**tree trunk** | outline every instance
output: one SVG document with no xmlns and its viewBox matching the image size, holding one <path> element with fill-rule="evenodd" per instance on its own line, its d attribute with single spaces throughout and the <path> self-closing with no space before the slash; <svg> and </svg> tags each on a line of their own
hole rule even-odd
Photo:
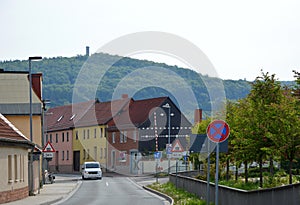
<svg viewBox="0 0 300 205">
<path fill-rule="evenodd" d="M 235 181 L 239 180 L 238 179 L 238 163 L 236 163 L 235 176 Z"/>
<path fill-rule="evenodd" d="M 260 187 L 263 188 L 263 177 L 262 162 L 262 158 L 260 155 L 259 162 L 259 166 L 260 172 L 259 177 L 260 179 L 259 178 L 260 182 Z"/>
<path fill-rule="evenodd" d="M 274 169 L 273 158 L 271 155 L 270 160 L 270 173 L 272 177 L 274 174 Z"/>
<path fill-rule="evenodd" d="M 226 161 L 226 179 L 228 182 L 229 178 L 229 157 Z"/>
<path fill-rule="evenodd" d="M 248 162 L 246 159 L 245 164 L 245 183 L 248 183 Z"/>
<path fill-rule="evenodd" d="M 293 183 L 292 180 L 292 170 L 293 164 L 293 160 L 289 160 L 289 183 L 292 184 Z"/>
</svg>

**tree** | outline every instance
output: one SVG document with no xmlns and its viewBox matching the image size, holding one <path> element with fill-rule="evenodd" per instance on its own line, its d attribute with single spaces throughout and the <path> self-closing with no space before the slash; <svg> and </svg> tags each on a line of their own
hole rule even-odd
<svg viewBox="0 0 300 205">
<path fill-rule="evenodd" d="M 283 91 L 285 96 L 282 100 L 280 104 L 273 104 L 270 106 L 273 110 L 270 114 L 270 118 L 272 121 L 272 140 L 276 146 L 276 150 L 278 150 L 282 158 L 289 160 L 289 183 L 292 184 L 292 170 L 293 162 L 299 153 L 300 143 L 300 128 L 299 126 L 300 122 L 299 113 L 296 108 L 297 101 L 296 98 L 291 95 L 291 90 L 287 89 Z"/>
</svg>

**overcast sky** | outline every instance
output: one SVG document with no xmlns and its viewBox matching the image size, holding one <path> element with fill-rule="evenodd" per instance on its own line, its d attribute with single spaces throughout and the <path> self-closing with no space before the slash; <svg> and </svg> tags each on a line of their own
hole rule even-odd
<svg viewBox="0 0 300 205">
<path fill-rule="evenodd" d="M 64 56 L 69 57 L 85 53 L 85 46 L 90 46 L 91 53 L 95 52 L 102 46 L 110 41 L 127 34 L 143 31 L 158 31 L 172 33 L 188 40 L 200 48 L 207 56 L 214 66 L 219 76 L 223 79 L 242 79 L 253 80 L 259 75 L 262 68 L 265 72 L 275 73 L 279 80 L 294 80 L 292 70 L 300 70 L 300 1 L 296 0 L 269 1 L 259 0 L 244 1 L 238 0 L 189 0 L 185 1 L 167 0 L 109 0 L 105 1 L 97 0 L 0 0 L 0 23 L 1 27 L 0 34 L 0 60 L 28 59 L 31 55 L 39 55 L 46 57 Z M 178 62 L 168 59 L 167 64 L 175 64 Z M 161 58 L 150 59 L 157 61 L 165 61 Z"/>
</svg>

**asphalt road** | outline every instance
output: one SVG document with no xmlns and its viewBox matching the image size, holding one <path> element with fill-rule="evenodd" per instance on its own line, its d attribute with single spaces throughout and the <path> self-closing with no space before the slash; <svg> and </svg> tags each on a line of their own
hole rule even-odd
<svg viewBox="0 0 300 205">
<path fill-rule="evenodd" d="M 65 202 L 61 203 L 61 205 L 80 205 L 84 204 L 93 205 L 120 205 L 118 204 L 125 205 L 165 205 L 164 199 L 163 199 L 145 190 L 130 179 L 131 178 L 124 177 L 103 177 L 102 180 L 84 180 L 82 184 L 75 194 Z"/>
</svg>

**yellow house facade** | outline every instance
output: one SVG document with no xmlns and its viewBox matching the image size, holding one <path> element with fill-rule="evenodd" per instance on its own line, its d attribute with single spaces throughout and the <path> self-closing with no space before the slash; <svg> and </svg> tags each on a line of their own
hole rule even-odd
<svg viewBox="0 0 300 205">
<path fill-rule="evenodd" d="M 73 131 L 73 152 L 74 164 L 77 164 L 82 165 L 84 162 L 89 161 L 98 161 L 101 165 L 102 167 L 106 167 L 107 157 L 106 125 L 96 125 L 94 126 L 80 127 L 76 127 Z"/>
</svg>

